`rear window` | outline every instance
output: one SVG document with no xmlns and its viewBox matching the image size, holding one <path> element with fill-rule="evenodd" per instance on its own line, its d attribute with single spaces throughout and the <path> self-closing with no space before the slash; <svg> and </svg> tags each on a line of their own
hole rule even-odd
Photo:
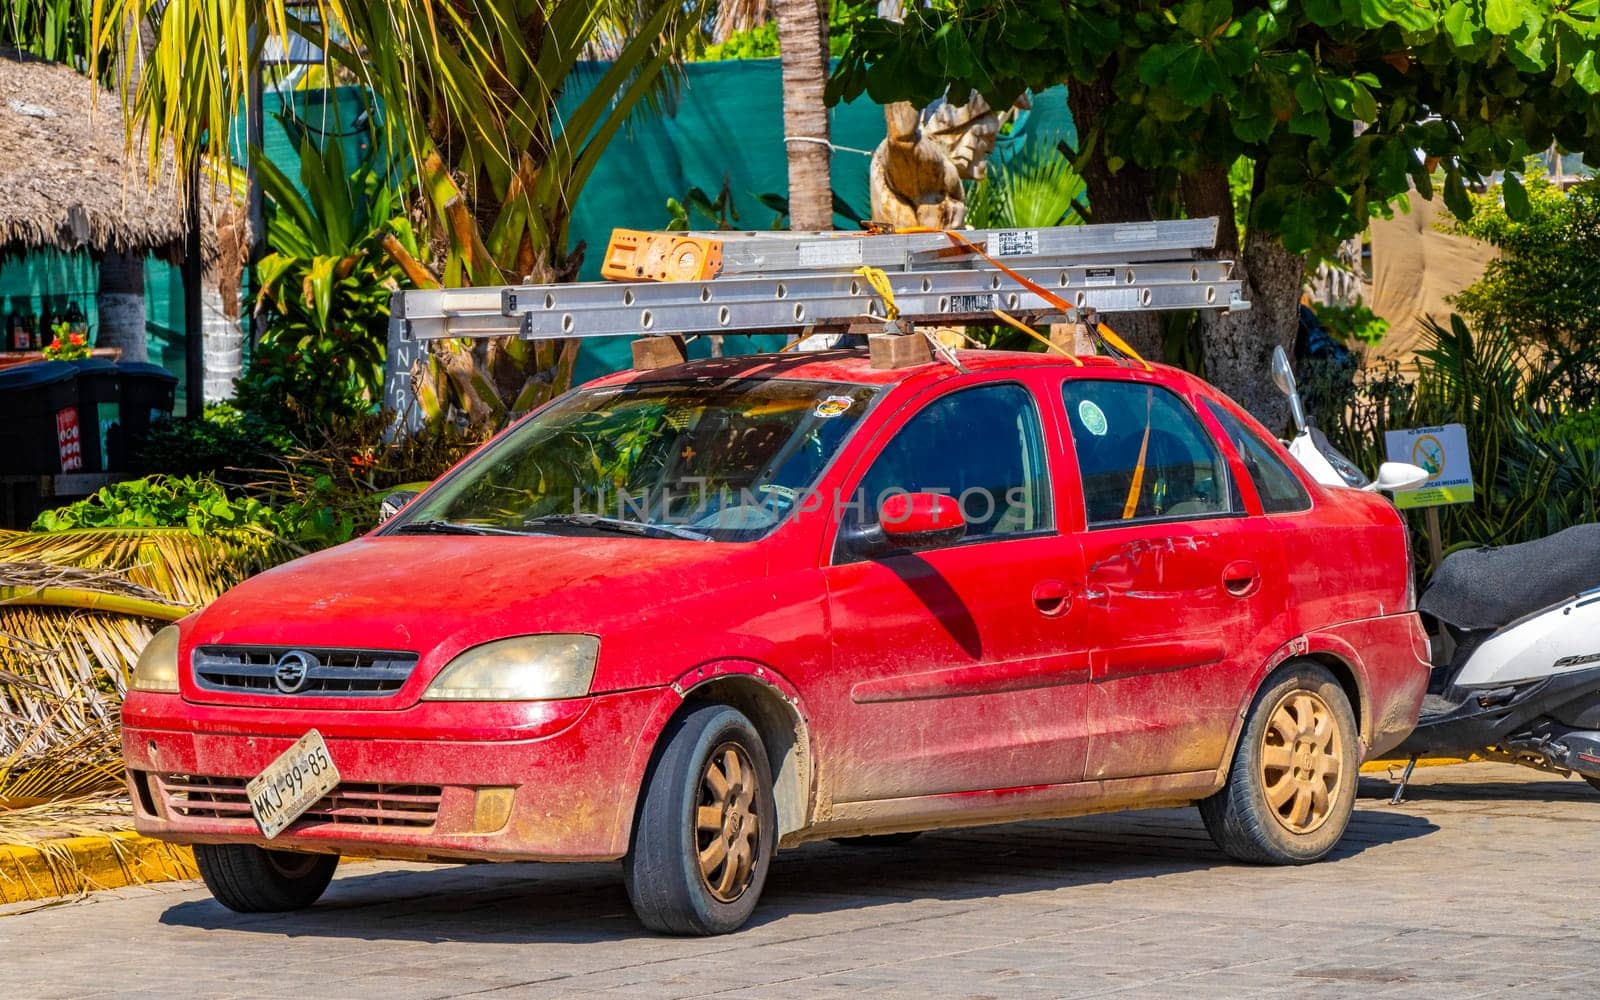
<svg viewBox="0 0 1600 1000">
<path fill-rule="evenodd" d="M 1088 524 L 1093 526 L 1151 519 L 1190 519 L 1229 514 L 1232 494 L 1223 457 L 1194 412 L 1169 390 L 1145 383 L 1075 379 L 1064 382 L 1063 391 L 1083 490 Z"/>
<path fill-rule="evenodd" d="M 1239 454 L 1260 498 L 1265 513 L 1287 513 L 1308 510 L 1311 506 L 1311 498 L 1299 480 L 1275 450 L 1256 432 L 1232 413 L 1206 399 L 1205 406 L 1222 427 Z"/>
</svg>

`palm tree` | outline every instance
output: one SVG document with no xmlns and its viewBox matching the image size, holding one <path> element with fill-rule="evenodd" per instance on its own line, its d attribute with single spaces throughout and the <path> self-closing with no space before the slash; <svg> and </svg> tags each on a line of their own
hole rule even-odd
<svg viewBox="0 0 1600 1000">
<path fill-rule="evenodd" d="M 433 260 L 416 260 L 396 242 L 388 247 L 413 283 L 451 286 L 571 279 L 580 267 L 582 249 L 568 246 L 570 210 L 603 150 L 633 113 L 660 97 L 674 61 L 703 25 L 709 0 L 481 0 L 469 4 L 424 0 L 188 0 L 105 0 L 94 5 L 94 27 L 98 38 L 155 38 L 139 76 L 121 87 L 133 127 L 145 133 L 153 156 L 169 146 L 184 165 L 203 160 L 228 163 L 231 123 L 249 84 L 249 67 L 271 42 L 286 49 L 297 35 L 321 49 L 329 72 L 368 86 L 387 113 L 387 140 L 408 147 L 440 251 Z M 509 338 L 471 343 L 437 342 L 427 360 L 419 395 L 437 421 L 457 413 L 476 425 L 493 425 L 558 393 L 570 383 L 577 342 L 529 342 Z M 594 85 L 582 99 L 557 111 L 557 101 L 587 55 L 602 49 L 613 61 L 594 70 Z"/>
<path fill-rule="evenodd" d="M 99 327 L 95 346 L 120 348 L 120 360 L 141 362 L 149 360 L 146 338 L 146 306 L 144 296 L 144 254 L 108 251 L 100 261 L 97 301 Z"/>
<path fill-rule="evenodd" d="M 790 225 L 795 230 L 832 229 L 831 147 L 828 113 L 824 93 L 829 71 L 828 22 L 827 0 L 775 0 L 781 61 L 785 137 L 788 167 Z"/>
</svg>

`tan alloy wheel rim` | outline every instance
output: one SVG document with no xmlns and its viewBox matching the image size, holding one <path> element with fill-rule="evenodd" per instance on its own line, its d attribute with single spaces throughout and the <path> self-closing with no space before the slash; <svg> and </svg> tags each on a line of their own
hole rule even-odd
<svg viewBox="0 0 1600 1000">
<path fill-rule="evenodd" d="M 695 829 L 699 868 L 703 882 L 717 900 L 728 904 L 739 898 L 749 886 L 757 859 L 761 818 L 757 815 L 754 793 L 755 773 L 743 749 L 732 743 L 720 745 L 711 755 L 701 778 L 699 800 L 695 815 Z"/>
<path fill-rule="evenodd" d="M 1271 711 L 1263 737 L 1261 764 L 1264 794 L 1270 810 L 1285 829 L 1294 834 L 1309 834 L 1321 826 L 1332 812 L 1343 783 L 1344 764 L 1339 729 L 1329 706 L 1317 693 L 1301 690 L 1288 692 Z"/>
</svg>

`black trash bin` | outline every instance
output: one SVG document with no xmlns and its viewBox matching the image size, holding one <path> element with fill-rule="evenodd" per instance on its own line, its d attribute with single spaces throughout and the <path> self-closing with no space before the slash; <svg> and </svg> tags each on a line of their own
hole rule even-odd
<svg viewBox="0 0 1600 1000">
<path fill-rule="evenodd" d="M 169 418 L 174 410 L 178 378 L 159 365 L 136 362 L 122 362 L 117 364 L 122 396 L 121 417 L 122 440 L 126 453 L 124 460 L 127 467 L 131 467 L 133 459 L 147 440 L 151 426 L 157 421 Z"/>
<path fill-rule="evenodd" d="M 122 441 L 120 373 L 116 364 L 103 358 L 89 358 L 69 362 L 77 372 L 78 409 L 84 468 L 86 472 L 123 471 L 128 467 Z"/>
<path fill-rule="evenodd" d="M 82 424 L 80 420 L 76 372 L 72 364 L 56 361 L 44 361 L 0 369 L 0 475 L 45 475 L 84 471 Z"/>
</svg>

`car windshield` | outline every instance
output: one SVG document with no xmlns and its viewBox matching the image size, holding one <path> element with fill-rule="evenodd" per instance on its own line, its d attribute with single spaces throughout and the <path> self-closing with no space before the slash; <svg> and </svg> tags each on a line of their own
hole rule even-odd
<svg viewBox="0 0 1600 1000">
<path fill-rule="evenodd" d="M 705 383 L 652 383 L 581 391 L 555 403 L 514 428 L 387 526 L 384 533 L 495 534 L 628 534 L 742 542 L 766 535 L 812 486 L 867 409 L 875 389 L 852 384 L 780 380 L 745 380 Z"/>
</svg>

